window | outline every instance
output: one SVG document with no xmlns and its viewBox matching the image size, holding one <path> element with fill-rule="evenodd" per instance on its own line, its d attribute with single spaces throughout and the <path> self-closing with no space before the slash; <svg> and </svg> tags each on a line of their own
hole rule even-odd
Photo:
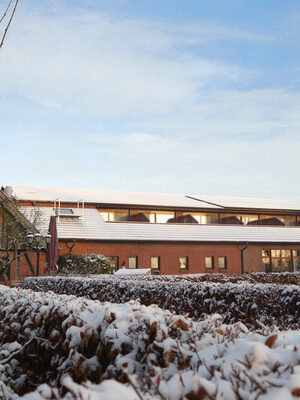
<svg viewBox="0 0 300 400">
<path fill-rule="evenodd" d="M 270 259 L 270 251 L 268 250 L 262 250 L 262 254 L 263 270 L 265 272 L 271 272 Z"/>
<path fill-rule="evenodd" d="M 284 249 L 280 250 L 276 249 L 270 250 L 262 250 L 262 259 L 264 272 L 292 272 L 292 253 L 290 249 Z M 295 267 L 295 262 L 294 265 L 294 270 L 296 270 Z"/>
<path fill-rule="evenodd" d="M 74 218 L 78 218 L 79 216 L 79 215 L 74 213 L 73 209 L 63 208 L 54 208 L 55 214 L 57 217 L 62 218 L 70 218 L 70 217 Z"/>
<path fill-rule="evenodd" d="M 182 270 L 187 270 L 188 268 L 188 257 L 180 257 L 179 260 L 179 269 Z"/>
<path fill-rule="evenodd" d="M 275 272 L 290 272 L 291 270 L 292 265 L 291 254 L 291 250 L 271 250 L 272 267 L 272 271 Z"/>
<path fill-rule="evenodd" d="M 129 210 L 125 210 L 119 209 L 120 210 L 114 209 L 115 210 L 109 209 L 105 210 L 103 209 L 99 209 L 99 212 L 103 219 L 108 222 L 119 221 L 125 221 L 127 218 L 128 220 Z"/>
<path fill-rule="evenodd" d="M 160 269 L 160 257 L 151 257 L 151 269 Z"/>
<path fill-rule="evenodd" d="M 296 272 L 300 272 L 300 250 L 293 250 L 293 259 L 294 271 Z"/>
<path fill-rule="evenodd" d="M 218 214 L 214 213 L 200 213 L 188 212 L 184 212 L 183 215 L 184 216 L 190 215 L 191 216 L 200 224 L 217 224 L 218 222 Z"/>
<path fill-rule="evenodd" d="M 214 257 L 205 257 L 205 263 L 206 269 L 213 269 L 214 267 Z"/>
<path fill-rule="evenodd" d="M 218 257 L 218 265 L 219 269 L 227 269 L 227 257 L 225 256 L 221 256 L 223 257 Z"/>
<path fill-rule="evenodd" d="M 258 219 L 258 215 L 256 214 L 250 215 L 252 214 L 220 214 L 220 222 L 223 224 L 235 224 L 244 225 L 256 223 Z"/>
<path fill-rule="evenodd" d="M 262 225 L 278 225 L 293 226 L 297 225 L 296 216 L 287 216 L 269 215 L 261 215 L 260 217 Z"/>
<path fill-rule="evenodd" d="M 130 210 L 130 214 L 128 218 L 129 221 L 134 222 L 149 222 L 154 223 L 155 221 L 155 213 L 150 210 Z"/>
<path fill-rule="evenodd" d="M 131 269 L 136 269 L 138 265 L 138 258 L 137 256 L 135 257 L 129 257 L 129 258 L 128 261 L 129 259 L 128 268 Z"/>
<path fill-rule="evenodd" d="M 156 223 L 167 223 L 169 219 L 176 217 L 174 212 L 160 211 L 156 211 L 155 213 L 156 217 Z"/>
<path fill-rule="evenodd" d="M 58 214 L 60 215 L 73 215 L 74 213 L 72 209 L 62 208 L 58 209 L 56 209 L 56 214 L 60 213 Z"/>
<path fill-rule="evenodd" d="M 260 219 L 259 224 L 262 225 L 274 225 L 284 226 L 285 224 L 282 219 L 282 217 L 274 215 L 260 215 Z"/>
</svg>

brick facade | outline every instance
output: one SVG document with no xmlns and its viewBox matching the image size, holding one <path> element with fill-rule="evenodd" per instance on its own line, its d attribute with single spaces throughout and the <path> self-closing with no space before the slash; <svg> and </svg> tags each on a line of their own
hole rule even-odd
<svg viewBox="0 0 300 400">
<path fill-rule="evenodd" d="M 89 253 L 102 254 L 106 256 L 119 256 L 119 267 L 125 262 L 128 269 L 128 258 L 138 256 L 138 268 L 150 268 L 151 262 L 151 257 L 160 256 L 160 274 L 203 273 L 216 273 L 220 272 L 232 275 L 241 273 L 241 249 L 244 245 L 228 244 L 200 244 L 166 243 L 109 243 L 90 241 L 77 241 L 72 251 L 72 254 L 80 254 Z M 300 246 L 290 245 L 273 245 L 269 244 L 261 245 L 249 244 L 248 248 L 244 251 L 244 272 L 262 272 L 262 249 L 296 249 L 300 250 Z M 188 270 L 179 270 L 179 258 L 188 256 Z M 215 269 L 206 269 L 205 262 L 205 257 L 214 257 Z M 219 269 L 218 264 L 218 257 L 223 257 L 226 256 L 227 262 L 227 270 Z M 59 242 L 60 254 L 65 254 L 69 253 L 66 242 Z"/>
<path fill-rule="evenodd" d="M 11 264 L 9 274 L 9 281 L 16 281 L 23 280 L 27 277 L 33 276 L 33 275 L 27 262 L 23 253 L 20 258 L 16 260 L 14 260 Z M 46 257 L 45 253 L 40 253 L 40 260 L 39 275 L 44 275 L 46 262 Z M 32 265 L 35 271 L 36 271 L 36 266 L 37 262 L 36 253 L 32 252 L 29 252 L 28 255 Z M 0 284 L 1 282 L 1 276 L 0 278 Z"/>
</svg>

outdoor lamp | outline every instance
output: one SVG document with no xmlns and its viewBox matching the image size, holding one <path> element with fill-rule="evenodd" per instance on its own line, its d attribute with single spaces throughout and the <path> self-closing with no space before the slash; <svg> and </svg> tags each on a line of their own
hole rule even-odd
<svg viewBox="0 0 300 400">
<path fill-rule="evenodd" d="M 49 244 L 51 240 L 51 236 L 48 232 L 47 234 L 43 236 L 39 233 L 34 234 L 30 233 L 26 236 L 26 237 L 30 250 L 35 252 L 37 257 L 36 266 L 36 276 L 39 276 L 40 253 L 43 252 L 47 253 Z M 42 237 L 45 241 L 47 246 L 46 247 L 40 246 L 40 244 Z"/>
<path fill-rule="evenodd" d="M 32 233 L 29 233 L 26 237 L 28 244 L 31 246 L 33 242 L 34 237 Z"/>
<path fill-rule="evenodd" d="M 38 233 L 37 232 L 34 236 L 34 239 L 35 243 L 39 244 L 41 239 L 41 235 Z"/>
<path fill-rule="evenodd" d="M 46 239 L 46 244 L 49 245 L 51 241 L 52 236 L 48 233 L 45 235 L 44 234 L 45 241 Z"/>
</svg>

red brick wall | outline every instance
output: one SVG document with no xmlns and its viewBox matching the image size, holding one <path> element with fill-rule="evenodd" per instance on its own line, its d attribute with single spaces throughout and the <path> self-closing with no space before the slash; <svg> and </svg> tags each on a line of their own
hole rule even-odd
<svg viewBox="0 0 300 400">
<path fill-rule="evenodd" d="M 128 257 L 138 256 L 138 268 L 149 268 L 151 264 L 151 257 L 160 256 L 160 274 L 166 274 L 220 272 L 226 272 L 229 274 L 237 274 L 241 272 L 241 254 L 239 249 L 236 245 L 210 244 L 172 244 L 158 243 L 154 244 L 146 243 L 110 243 L 88 242 L 77 242 L 71 253 L 75 254 L 94 253 L 109 256 L 119 256 L 119 266 L 121 266 L 124 260 L 128 268 Z M 179 258 L 188 256 L 189 269 L 186 271 L 179 271 Z M 218 256 L 227 256 L 227 271 L 219 270 L 218 265 Z M 254 257 L 259 260 L 256 267 L 261 269 L 261 250 L 255 247 L 249 252 Z M 207 270 L 205 266 L 205 257 L 214 256 L 215 266 L 214 270 Z M 59 245 L 61 249 L 60 254 L 65 254 L 70 252 L 63 241 Z M 244 269 L 249 271 L 249 268 Z M 245 268 L 247 263 L 245 261 Z"/>
<path fill-rule="evenodd" d="M 33 276 L 33 275 L 28 265 L 24 256 L 24 254 L 23 253 L 19 261 L 19 266 L 17 260 L 15 260 L 11 263 L 10 270 L 10 282 L 14 280 L 25 280 L 23 279 L 29 276 Z M 41 253 L 40 256 L 40 262 L 39 275 L 44 275 L 44 271 L 46 262 L 45 263 L 46 259 L 45 253 Z M 33 266 L 36 272 L 36 253 L 32 252 L 29 252 L 28 255 Z M 4 283 L 3 282 L 0 276 L 0 283 Z"/>
<path fill-rule="evenodd" d="M 120 268 L 124 260 L 128 268 L 128 257 L 138 256 L 138 268 L 149 268 L 151 264 L 151 257 L 160 256 L 160 274 L 197 273 L 213 273 L 220 272 L 230 274 L 241 274 L 241 249 L 244 245 L 238 246 L 234 244 L 203 244 L 145 243 L 109 243 L 82 241 L 75 244 L 72 253 L 77 254 L 91 253 L 102 254 L 106 256 L 119 256 L 119 266 Z M 300 249 L 300 246 L 290 245 L 260 245 L 250 244 L 244 252 L 244 272 L 262 272 L 262 249 Z M 179 271 L 179 257 L 188 256 L 189 268 L 187 271 Z M 212 270 L 207 270 L 205 266 L 205 257 L 214 256 L 215 268 Z M 227 271 L 218 269 L 218 257 L 227 256 Z M 64 242 L 60 242 L 61 254 L 67 254 L 69 251 Z"/>
</svg>

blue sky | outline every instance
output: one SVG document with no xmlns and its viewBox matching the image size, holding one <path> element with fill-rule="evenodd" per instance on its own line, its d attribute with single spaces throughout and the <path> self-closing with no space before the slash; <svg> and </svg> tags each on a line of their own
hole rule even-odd
<svg viewBox="0 0 300 400">
<path fill-rule="evenodd" d="M 164 192 L 287 198 L 300 198 L 299 179 L 300 163 L 300 1 L 259 1 L 143 0 L 53 1 L 33 0 L 29 2 L 21 1 L 4 46 L 0 52 L 0 86 L 1 184 Z"/>
</svg>

